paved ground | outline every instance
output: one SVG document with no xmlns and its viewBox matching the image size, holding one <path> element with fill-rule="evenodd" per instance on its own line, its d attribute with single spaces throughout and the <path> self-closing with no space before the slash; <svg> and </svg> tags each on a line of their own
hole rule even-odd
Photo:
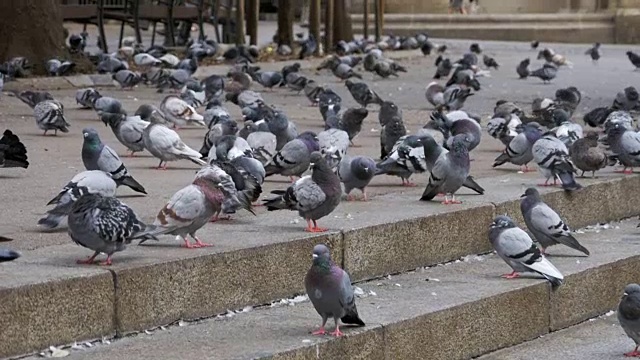
<svg viewBox="0 0 640 360">
<path fill-rule="evenodd" d="M 36 222 L 46 209 L 45 205 L 73 175 L 83 170 L 80 154 L 82 141 L 81 130 L 85 127 L 97 127 L 104 142 L 124 156 L 124 148 L 117 141 L 109 129 L 99 122 L 94 112 L 76 109 L 73 90 L 52 91 L 53 95 L 65 104 L 66 114 L 72 125 L 70 133 L 43 137 L 41 131 L 36 128 L 31 110 L 14 97 L 4 96 L 0 98 L 0 128 L 9 128 L 19 135 L 28 148 L 31 165 L 28 170 L 6 169 L 0 172 L 0 197 L 6 205 L 0 218 L 0 234 L 18 239 L 11 245 L 21 250 L 68 242 L 68 237 L 63 231 L 45 235 L 37 229 Z M 578 111 L 582 113 L 596 106 L 610 104 L 615 93 L 626 86 L 635 85 L 638 76 L 624 54 L 625 48 L 617 46 L 604 46 L 604 56 L 600 64 L 595 65 L 583 55 L 584 45 L 553 45 L 556 51 L 566 55 L 574 64 L 573 68 L 563 68 L 552 85 L 544 85 L 538 79 L 518 80 L 513 69 L 523 57 L 533 57 L 534 68 L 538 63 L 527 43 L 482 42 L 486 52 L 493 55 L 503 66 L 489 77 L 481 79 L 483 89 L 468 100 L 467 110 L 482 114 L 484 119 L 492 113 L 493 106 L 498 99 L 504 98 L 515 101 L 528 110 L 532 99 L 538 96 L 552 97 L 557 88 L 575 84 L 583 93 L 583 101 Z M 150 196 L 142 197 L 126 188 L 120 188 L 118 194 L 145 219 L 151 220 L 169 197 L 176 191 L 190 182 L 197 167 L 186 161 L 170 163 L 169 171 L 151 170 L 157 163 L 156 159 L 144 154 L 132 159 L 124 159 L 132 175 L 148 189 Z M 403 109 L 405 121 L 410 131 L 416 131 L 428 120 L 429 106 L 424 99 L 424 89 L 434 72 L 433 58 L 422 57 L 417 50 L 415 58 L 401 60 L 410 70 L 396 79 L 373 79 L 370 73 L 363 78 L 384 98 L 393 100 Z M 321 117 L 317 108 L 309 107 L 305 96 L 293 94 L 286 90 L 263 93 L 266 100 L 285 111 L 301 130 L 321 131 Z M 501 143 L 487 136 L 473 153 L 472 173 L 479 177 L 512 174 L 516 168 L 508 165 L 498 169 L 490 169 L 491 162 L 501 149 Z M 356 141 L 361 146 L 351 149 L 350 154 L 365 154 L 375 158 L 379 153 L 377 111 L 372 107 L 363 129 Z M 128 111 L 133 112 L 141 103 L 159 103 L 164 96 L 142 86 L 134 91 L 124 91 L 114 88 L 100 89 L 103 94 L 121 99 Z M 344 99 L 344 108 L 356 105 L 342 83 L 328 73 L 305 70 L 305 74 L 335 89 Z M 382 176 L 375 179 L 369 193 L 373 195 L 372 207 L 381 206 L 374 195 L 403 191 L 398 178 Z M 181 129 L 180 134 L 187 144 L 199 150 L 204 133 L 203 128 Z M 467 41 L 447 41 L 450 56 L 456 60 L 468 45 Z M 288 183 L 285 178 L 277 176 L 268 180 L 266 190 L 286 187 Z M 225 73 L 227 67 L 219 66 L 199 69 L 196 77 L 214 72 Z M 426 184 L 426 175 L 417 175 L 414 180 L 422 187 Z M 203 238 L 215 230 L 216 225 L 210 225 L 203 231 Z M 265 69 L 282 67 L 279 63 L 263 64 Z M 229 108 L 235 116 L 239 116 L 239 109 L 230 104 Z"/>
</svg>

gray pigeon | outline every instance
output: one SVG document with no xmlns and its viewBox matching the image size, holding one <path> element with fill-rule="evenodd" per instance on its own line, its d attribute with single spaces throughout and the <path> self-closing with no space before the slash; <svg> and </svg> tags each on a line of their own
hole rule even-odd
<svg viewBox="0 0 640 360">
<path fill-rule="evenodd" d="M 517 74 L 518 74 L 520 79 L 525 79 L 530 75 L 530 71 L 529 67 L 530 63 L 530 59 L 526 58 L 519 63 L 516 69 Z"/>
<path fill-rule="evenodd" d="M 519 277 L 521 272 L 532 272 L 540 274 L 548 280 L 555 287 L 560 286 L 564 278 L 557 268 L 547 259 L 541 253 L 527 233 L 523 230 L 516 226 L 512 219 L 505 215 L 502 215 L 495 218 L 490 226 L 489 235 L 489 239 L 493 247 L 497 253 L 514 271 L 510 274 L 501 275 L 504 278 L 511 279 Z"/>
<path fill-rule="evenodd" d="M 72 62 L 68 61 L 61 61 L 57 59 L 51 59 L 46 62 L 45 66 L 49 75 L 52 76 L 64 76 L 66 75 L 75 68 L 76 64 Z"/>
<path fill-rule="evenodd" d="M 265 166 L 271 162 L 276 153 L 276 147 L 277 143 L 276 136 L 272 133 L 268 131 L 263 131 L 258 129 L 258 130 L 250 133 L 247 137 L 247 141 L 252 150 L 254 157 L 258 160 Z M 258 127 L 259 125 L 255 126 Z"/>
<path fill-rule="evenodd" d="M 212 245 L 203 242 L 195 235 L 198 230 L 208 223 L 210 219 L 221 211 L 224 203 L 231 207 L 238 206 L 239 202 L 235 185 L 231 177 L 217 166 L 205 166 L 197 173 L 193 182 L 175 193 L 163 208 L 159 212 L 154 222 L 154 226 L 163 229 L 163 233 L 174 235 L 183 238 L 185 248 L 198 248 Z M 191 244 L 187 238 L 187 234 L 195 240 L 195 244 Z"/>
<path fill-rule="evenodd" d="M 207 165 L 202 159 L 202 154 L 186 145 L 175 131 L 162 124 L 152 122 L 151 124 L 146 127 L 143 133 L 143 140 L 144 146 L 152 155 L 161 160 L 157 168 L 166 170 L 168 161 L 176 161 L 182 159 L 189 160 L 201 166 Z"/>
<path fill-rule="evenodd" d="M 627 357 L 640 357 L 640 352 L 637 350 L 640 345 L 640 285 L 636 284 L 629 284 L 625 287 L 623 295 L 618 306 L 617 318 L 621 326 L 629 338 L 633 340 L 635 344 L 634 350 L 624 354 Z"/>
<path fill-rule="evenodd" d="M 54 130 L 54 135 L 57 135 L 57 131 L 59 130 L 65 133 L 69 132 L 68 128 L 70 125 L 64 116 L 62 107 L 54 100 L 46 100 L 35 105 L 34 110 L 34 116 L 36 120 L 36 125 L 42 130 L 44 130 L 44 136 L 50 130 Z"/>
<path fill-rule="evenodd" d="M 73 205 L 82 195 L 89 194 L 97 194 L 107 197 L 115 197 L 117 185 L 110 175 L 105 172 L 98 170 L 92 170 L 90 171 L 84 171 L 74 176 L 69 183 L 67 183 L 57 196 L 47 203 L 47 205 L 55 205 L 55 207 L 47 211 L 47 215 L 38 221 L 38 225 L 46 229 L 54 229 L 60 227 L 67 217 Z"/>
<path fill-rule="evenodd" d="M 611 150 L 617 157 L 620 162 L 624 167 L 623 172 L 626 174 L 633 174 L 633 167 L 640 166 L 640 133 L 627 128 L 621 123 L 614 123 L 606 128 L 607 136 L 607 142 L 609 145 Z"/>
<path fill-rule="evenodd" d="M 74 203 L 68 215 L 68 233 L 72 240 L 77 244 L 95 251 L 93 255 L 85 260 L 77 260 L 78 264 L 94 264 L 94 259 L 101 253 L 107 254 L 107 260 L 100 265 L 112 265 L 112 256 L 115 252 L 123 251 L 132 240 L 153 238 L 157 234 L 155 227 L 142 223 L 132 209 L 114 197 L 105 197 L 98 194 L 85 194 Z"/>
<path fill-rule="evenodd" d="M 238 203 L 223 202 L 221 210 L 226 214 L 233 214 L 239 209 L 244 209 L 255 215 L 253 208 L 253 202 L 258 200 L 262 192 L 262 184 L 264 180 L 265 174 L 264 168 L 258 160 L 245 156 L 239 156 L 230 161 L 214 161 L 212 164 L 219 167 L 230 176 L 235 186 L 237 193 L 237 197 Z M 214 221 L 219 219 L 217 218 L 211 220 Z"/>
<path fill-rule="evenodd" d="M 335 170 L 343 157 L 346 155 L 349 144 L 349 136 L 345 131 L 334 128 L 330 128 L 317 134 L 319 150 L 324 156 L 329 167 Z"/>
<path fill-rule="evenodd" d="M 94 99 L 93 108 L 100 116 L 103 113 L 126 113 L 124 110 L 120 101 L 114 98 L 103 96 Z"/>
<path fill-rule="evenodd" d="M 242 156 L 252 156 L 252 149 L 246 140 L 235 135 L 225 135 L 217 138 L 213 144 L 208 154 L 208 160 L 210 164 L 213 161 L 229 161 Z"/>
<path fill-rule="evenodd" d="M 325 87 L 320 85 L 314 80 L 309 80 L 306 84 L 303 90 L 304 94 L 309 100 L 312 106 L 318 105 L 319 100 L 319 95 L 325 91 Z"/>
<path fill-rule="evenodd" d="M 81 89 L 77 90 L 75 98 L 77 104 L 81 105 L 82 109 L 88 109 L 93 108 L 93 105 L 97 98 L 101 97 L 100 93 L 96 90 L 92 88 Z"/>
<path fill-rule="evenodd" d="M 378 119 L 381 126 L 384 126 L 391 121 L 395 117 L 402 119 L 402 112 L 394 102 L 388 101 L 384 101 L 381 106 L 378 116 Z"/>
<path fill-rule="evenodd" d="M 422 139 L 414 135 L 406 135 L 397 140 L 388 156 L 382 161 L 375 165 L 375 175 L 379 175 L 383 174 L 401 177 L 403 186 L 416 186 L 408 180 L 413 173 L 421 173 L 428 170 L 425 161 L 425 153 L 423 146 Z"/>
<path fill-rule="evenodd" d="M 542 135 L 540 127 L 537 123 L 533 122 L 524 125 L 523 132 L 514 137 L 506 147 L 502 154 L 497 157 L 494 161 L 493 167 L 499 166 L 508 162 L 513 164 L 522 166 L 522 172 L 528 172 L 529 170 L 527 164 L 533 160 L 533 156 L 532 149 L 533 145 Z"/>
<path fill-rule="evenodd" d="M 569 148 L 574 142 L 583 137 L 583 129 L 581 125 L 573 122 L 570 120 L 570 116 L 568 112 L 562 109 L 554 109 L 552 116 L 556 126 L 552 131 L 559 140 L 561 141 Z"/>
<path fill-rule="evenodd" d="M 342 63 L 341 63 L 336 66 L 336 67 L 332 69 L 333 74 L 340 79 L 345 80 L 354 77 L 361 79 L 362 79 L 362 75 L 354 71 L 352 67 L 346 64 Z"/>
<path fill-rule="evenodd" d="M 532 150 L 533 158 L 538 166 L 538 170 L 542 173 L 546 180 L 543 186 L 547 186 L 549 179 L 553 178 L 555 185 L 556 179 L 560 179 L 563 189 L 569 191 L 578 190 L 583 187 L 575 181 L 574 174 L 576 171 L 574 166 L 570 159 L 568 150 L 562 141 L 551 135 L 545 135 L 534 143 Z"/>
<path fill-rule="evenodd" d="M 127 169 L 115 151 L 102 143 L 96 130 L 91 128 L 85 128 L 83 131 L 84 140 L 82 148 L 82 158 L 84 166 L 88 170 L 100 170 L 110 174 L 118 186 L 124 185 L 129 187 L 134 191 L 146 194 L 144 187 L 140 184 L 129 174 Z"/>
<path fill-rule="evenodd" d="M 496 60 L 492 57 L 485 54 L 484 56 L 483 54 L 483 62 L 485 66 L 489 69 L 493 67 L 494 68 L 497 70 L 499 67 L 499 65 Z"/>
<path fill-rule="evenodd" d="M 290 141 L 298 137 L 298 133 L 296 127 L 294 123 L 288 120 L 287 116 L 281 111 L 275 111 L 273 115 L 266 119 L 269 130 L 276 136 L 277 141 L 276 150 L 280 150 Z"/>
<path fill-rule="evenodd" d="M 383 126 L 380 135 L 381 155 L 380 159 L 385 159 L 392 151 L 394 146 L 399 139 L 407 134 L 406 128 L 401 118 L 396 116 L 391 119 L 387 124 Z"/>
<path fill-rule="evenodd" d="M 488 121 L 487 126 L 487 133 L 494 138 L 500 140 L 506 147 L 518 134 L 517 130 L 522 124 L 522 120 L 515 114 L 506 113 L 504 118 L 502 117 L 494 117 Z"/>
<path fill-rule="evenodd" d="M 33 91 L 27 90 L 17 93 L 15 93 L 16 97 L 33 109 L 38 103 L 48 100 L 55 100 L 53 96 L 49 92 L 43 91 Z M 62 108 L 61 104 L 57 104 L 61 107 Z"/>
<path fill-rule="evenodd" d="M 116 81 L 120 85 L 122 89 L 132 89 L 138 84 L 142 81 L 140 74 L 129 70 L 120 70 L 112 75 L 112 79 Z"/>
<path fill-rule="evenodd" d="M 128 69 L 129 67 L 126 61 L 123 61 L 113 56 L 106 56 L 100 60 L 97 66 L 97 71 L 102 74 L 107 73 L 115 73 L 120 70 Z"/>
<path fill-rule="evenodd" d="M 174 95 L 169 95 L 163 99 L 160 105 L 160 108 L 167 118 L 169 120 L 173 123 L 175 128 L 179 128 L 188 124 L 194 122 L 202 126 L 206 126 L 203 116 L 197 113 L 195 109 L 179 97 Z"/>
<path fill-rule="evenodd" d="M 253 79 L 261 85 L 267 89 L 271 89 L 282 82 L 283 78 L 281 73 L 276 71 L 263 71 L 252 74 Z"/>
<path fill-rule="evenodd" d="M 555 78 L 557 74 L 557 67 L 554 65 L 549 63 L 545 63 L 542 68 L 532 71 L 529 76 L 536 77 L 540 78 L 544 83 L 548 83 L 549 82 Z"/>
<path fill-rule="evenodd" d="M 8 249 L 0 248 L 0 262 L 6 262 L 14 260 L 20 257 L 21 256 L 18 252 Z M 1 72 L 0 75 L 2 75 Z M 0 89 L 1 91 L 1 86 Z"/>
<path fill-rule="evenodd" d="M 450 151 L 444 156 L 437 159 L 434 165 L 430 170 L 429 182 L 422 195 L 420 200 L 425 201 L 430 201 L 439 193 L 445 194 L 445 198 L 442 204 L 458 204 L 462 202 L 455 200 L 455 192 L 462 186 L 469 175 L 470 167 L 470 163 L 468 150 L 465 144 L 467 140 L 465 139 L 466 135 L 461 135 L 454 136 L 451 146 Z"/>
<path fill-rule="evenodd" d="M 340 320 L 345 324 L 353 324 L 359 326 L 365 326 L 365 324 L 360 318 L 358 314 L 355 302 L 355 296 L 349 275 L 342 269 L 332 261 L 329 250 L 324 244 L 319 244 L 314 247 L 312 256 L 313 260 L 312 264 L 305 277 L 305 289 L 315 309 L 322 318 L 322 324 L 319 330 L 312 332 L 313 335 L 325 335 L 325 325 L 329 317 L 333 317 L 335 324 L 335 330 L 330 334 L 337 337 L 344 335 L 340 330 L 338 321 Z"/>
<path fill-rule="evenodd" d="M 592 171 L 592 177 L 595 177 L 595 171 L 605 168 L 608 164 L 608 160 L 604 150 L 598 147 L 598 133 L 589 130 L 584 138 L 578 139 L 569 147 L 571 159 L 576 167 L 577 168 L 582 171 L 581 177 L 584 177 L 584 173 L 587 171 Z"/>
<path fill-rule="evenodd" d="M 365 156 L 361 156 L 351 157 L 347 155 L 342 158 L 342 159 L 337 170 L 337 174 L 344 185 L 344 191 L 347 195 L 347 199 L 350 200 L 354 199 L 349 193 L 354 189 L 359 189 L 363 195 L 363 201 L 367 201 L 366 187 L 376 174 L 376 165 L 373 159 Z"/>
<path fill-rule="evenodd" d="M 302 133 L 296 138 L 287 143 L 273 158 L 272 163 L 265 166 L 267 176 L 278 174 L 285 176 L 290 176 L 293 182 L 293 176 L 301 176 L 310 167 L 310 157 L 312 152 L 319 151 L 319 147 L 317 135 L 312 132 L 308 131 Z"/>
<path fill-rule="evenodd" d="M 128 116 L 124 114 L 120 114 L 102 113 L 101 118 L 105 125 L 109 125 L 117 139 L 131 152 L 130 156 L 133 157 L 136 152 L 144 151 L 143 132 L 150 123 L 149 121 L 142 120 L 140 116 Z"/>
<path fill-rule="evenodd" d="M 370 104 L 375 104 L 382 105 L 383 101 L 377 93 L 370 89 L 366 83 L 362 82 L 354 82 L 350 80 L 346 80 L 345 84 L 350 93 L 356 102 L 362 106 L 365 107 Z"/>
<path fill-rule="evenodd" d="M 478 122 L 470 117 L 466 112 L 457 110 L 445 114 L 438 112 L 432 112 L 433 115 L 442 117 L 446 127 L 450 131 L 450 136 L 445 143 L 447 148 L 451 148 L 451 142 L 455 136 L 461 134 L 466 135 L 465 140 L 468 151 L 471 151 L 479 145 L 482 135 L 482 128 Z"/>
<path fill-rule="evenodd" d="M 444 105 L 442 107 L 449 110 L 458 110 L 462 108 L 467 98 L 473 95 L 470 88 L 463 88 L 462 86 L 453 84 L 455 85 L 448 86 L 444 91 L 442 95 Z"/>
<path fill-rule="evenodd" d="M 399 64 L 392 60 L 384 59 L 379 59 L 374 66 L 373 72 L 383 78 L 387 78 L 392 75 L 398 77 L 398 72 L 407 72 L 407 69 Z"/>
<path fill-rule="evenodd" d="M 299 215 L 307 221 L 307 226 L 304 231 L 313 232 L 324 232 L 328 230 L 317 226 L 317 220 L 330 214 L 339 205 L 342 195 L 342 191 L 339 178 L 331 170 L 320 153 L 316 151 L 311 154 L 310 159 L 312 174 L 302 177 L 296 181 L 284 191 L 280 190 L 271 192 L 277 196 L 265 200 L 264 204 L 269 212 L 282 209 L 297 210 Z"/>
<path fill-rule="evenodd" d="M 553 245 L 562 244 L 588 255 L 590 254 L 588 250 L 577 241 L 571 234 L 571 230 L 562 218 L 550 207 L 542 200 L 537 189 L 529 187 L 521 197 L 521 211 L 527 227 L 540 246 L 540 252 L 545 255 L 545 249 Z"/>
<path fill-rule="evenodd" d="M 435 65 L 437 68 L 436 72 L 433 78 L 438 79 L 449 76 L 450 73 L 453 68 L 453 64 L 452 64 L 450 59 L 448 58 L 443 58 L 441 54 L 436 58 Z"/>
<path fill-rule="evenodd" d="M 338 122 L 338 128 L 347 132 L 349 139 L 353 146 L 353 140 L 361 131 L 363 122 L 370 112 L 365 108 L 348 108 L 342 115 Z"/>
<path fill-rule="evenodd" d="M 628 111 L 637 109 L 640 105 L 640 95 L 635 87 L 629 86 L 621 92 L 617 93 L 616 97 L 612 106 L 612 110 L 621 110 Z"/>
<path fill-rule="evenodd" d="M 218 99 L 222 96 L 225 86 L 224 78 L 219 75 L 212 75 L 200 81 L 205 90 L 206 101 L 210 101 L 214 99 Z"/>
</svg>

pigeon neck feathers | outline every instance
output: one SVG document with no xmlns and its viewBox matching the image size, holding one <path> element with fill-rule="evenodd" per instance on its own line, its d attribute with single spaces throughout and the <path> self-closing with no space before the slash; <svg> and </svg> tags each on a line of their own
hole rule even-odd
<svg viewBox="0 0 640 360">
<path fill-rule="evenodd" d="M 200 188 L 200 189 L 204 194 L 208 201 L 214 204 L 220 204 L 224 200 L 224 196 L 222 192 L 209 180 L 202 178 L 196 178 L 192 184 Z"/>
</svg>

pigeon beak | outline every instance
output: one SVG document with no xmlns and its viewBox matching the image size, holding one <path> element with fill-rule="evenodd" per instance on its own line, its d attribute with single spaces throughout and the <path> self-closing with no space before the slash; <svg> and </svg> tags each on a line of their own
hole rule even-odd
<svg viewBox="0 0 640 360">
<path fill-rule="evenodd" d="M 519 197 L 522 198 L 526 197 L 526 193 L 525 195 L 524 193 Z"/>
<path fill-rule="evenodd" d="M 315 165 L 315 163 L 310 163 L 310 167 L 316 166 Z"/>
<path fill-rule="evenodd" d="M 316 254 L 312 254 L 312 258 L 314 259 L 318 257 L 318 255 Z"/>
</svg>

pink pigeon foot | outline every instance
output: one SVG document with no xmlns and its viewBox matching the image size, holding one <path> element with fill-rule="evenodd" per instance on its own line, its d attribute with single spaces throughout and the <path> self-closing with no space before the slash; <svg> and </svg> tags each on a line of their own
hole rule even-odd
<svg viewBox="0 0 640 360">
<path fill-rule="evenodd" d="M 633 174 L 633 168 L 630 168 L 630 170 L 625 169 L 624 171 L 623 169 L 623 174 L 628 174 L 626 175 Z"/>
<path fill-rule="evenodd" d="M 509 279 L 514 279 L 520 277 L 520 274 L 514 271 L 513 272 L 509 274 L 505 274 L 501 276 L 502 278 Z"/>
<path fill-rule="evenodd" d="M 100 262 L 99 265 L 104 266 L 111 266 L 112 264 L 112 260 L 111 255 L 108 255 L 106 260 L 104 262 Z"/>
<path fill-rule="evenodd" d="M 331 332 L 330 335 L 337 337 L 343 336 L 344 334 L 344 333 L 340 331 L 338 327 L 336 327 L 335 331 Z"/>
<path fill-rule="evenodd" d="M 316 330 L 311 333 L 313 335 L 325 335 L 326 333 L 325 329 L 324 328 L 324 327 L 319 328 L 321 329 Z"/>
<path fill-rule="evenodd" d="M 193 238 L 197 241 L 196 242 L 194 246 L 194 247 L 198 248 L 205 247 L 210 247 L 215 245 L 207 243 L 202 242 L 199 238 L 195 237 Z"/>
<path fill-rule="evenodd" d="M 95 263 L 95 259 L 96 257 L 99 253 L 95 253 L 95 254 L 86 259 L 82 260 L 77 260 L 76 263 L 79 264 L 93 264 Z"/>
</svg>

